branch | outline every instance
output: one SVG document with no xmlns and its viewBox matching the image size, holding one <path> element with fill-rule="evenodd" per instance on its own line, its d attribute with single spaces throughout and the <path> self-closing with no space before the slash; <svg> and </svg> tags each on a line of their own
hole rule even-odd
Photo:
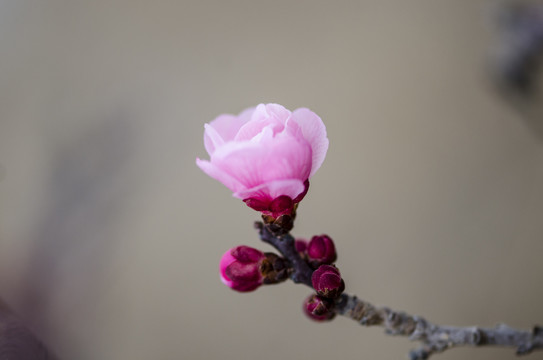
<svg viewBox="0 0 543 360">
<path fill-rule="evenodd" d="M 517 355 L 524 355 L 536 350 L 543 350 L 543 328 L 536 325 L 532 331 L 525 331 L 512 328 L 504 324 L 499 324 L 494 328 L 462 327 L 442 326 L 430 323 L 423 318 L 392 310 L 386 307 L 377 307 L 352 295 L 343 294 L 336 300 L 335 307 L 336 313 L 350 318 L 365 326 L 384 326 L 386 334 L 408 336 L 411 341 L 419 341 L 423 344 L 417 349 L 410 352 L 409 356 L 411 360 L 426 360 L 431 354 L 459 346 L 492 346 L 515 347 Z M 275 247 L 291 265 L 291 279 L 296 283 L 302 283 L 312 288 L 311 277 L 313 271 L 296 250 L 294 238 L 288 232 L 276 231 L 260 222 L 256 222 L 255 226 L 259 231 L 261 240 Z"/>
<path fill-rule="evenodd" d="M 302 283 L 312 288 L 311 276 L 313 271 L 305 261 L 301 257 L 295 248 L 295 239 L 287 232 L 272 233 L 269 226 L 259 222 L 255 222 L 255 226 L 259 231 L 261 240 L 275 247 L 289 262 L 292 269 L 291 280 L 296 283 Z"/>
<path fill-rule="evenodd" d="M 343 294 L 336 304 L 336 312 L 352 319 L 365 326 L 379 325 L 384 327 L 387 334 L 408 336 L 411 341 L 422 341 L 423 346 L 409 354 L 411 360 L 427 359 L 433 352 L 441 352 L 447 349 L 458 346 L 478 346 L 491 345 L 517 348 L 517 355 L 524 355 L 538 349 L 543 349 L 543 329 L 536 326 L 532 332 L 514 329 L 504 324 L 499 324 L 495 328 L 461 327 L 444 326 L 433 324 L 418 316 L 414 316 L 401 312 L 397 312 L 386 307 L 377 307 L 354 296 Z"/>
</svg>

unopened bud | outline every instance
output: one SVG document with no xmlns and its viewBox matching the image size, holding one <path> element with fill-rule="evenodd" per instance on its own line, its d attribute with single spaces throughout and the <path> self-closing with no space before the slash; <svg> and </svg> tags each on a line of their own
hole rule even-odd
<svg viewBox="0 0 543 360">
<path fill-rule="evenodd" d="M 313 272 L 312 277 L 312 284 L 318 295 L 326 298 L 333 299 L 338 297 L 343 291 L 345 287 L 344 282 L 341 278 L 340 272 L 335 266 L 327 265 L 321 265 L 318 269 Z"/>
<path fill-rule="evenodd" d="M 337 259 L 334 243 L 332 239 L 326 235 L 321 235 L 319 236 L 313 236 L 307 247 L 307 254 L 309 259 L 313 266 L 317 266 L 321 264 L 331 264 Z"/>
<path fill-rule="evenodd" d="M 335 317 L 335 313 L 333 310 L 333 303 L 331 300 L 321 297 L 317 295 L 313 294 L 304 301 L 303 309 L 305 314 L 311 319 L 317 321 L 325 321 L 330 320 Z"/>
<path fill-rule="evenodd" d="M 295 240 L 295 247 L 297 251 L 301 254 L 305 254 L 305 253 L 307 249 L 308 242 L 304 239 L 303 239 L 300 238 Z"/>
<path fill-rule="evenodd" d="M 258 250 L 247 246 L 239 246 L 226 251 L 220 260 L 220 274 L 222 282 L 229 287 L 235 290 L 242 292 L 252 291 L 259 287 L 263 282 L 264 278 L 259 269 L 262 262 L 265 258 L 265 254 Z"/>
</svg>

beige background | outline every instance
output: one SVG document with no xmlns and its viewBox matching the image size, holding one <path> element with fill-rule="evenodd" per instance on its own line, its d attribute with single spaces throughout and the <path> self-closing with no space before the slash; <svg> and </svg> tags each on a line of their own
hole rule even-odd
<svg viewBox="0 0 543 360">
<path fill-rule="evenodd" d="M 491 326 L 500 321 L 525 329 L 543 321 L 543 141 L 537 119 L 529 119 L 493 90 L 487 64 L 494 42 L 489 3 L 481 1 L 116 1 L 0 0 L 0 294 L 62 359 L 384 359 L 403 359 L 414 343 L 383 335 L 381 328 L 362 328 L 344 317 L 327 324 L 312 324 L 299 310 L 310 289 L 290 283 L 245 294 L 234 293 L 220 283 L 217 269 L 220 256 L 228 248 L 240 243 L 270 250 L 259 242 L 251 225 L 259 216 L 195 166 L 195 156 L 206 156 L 202 141 L 203 124 L 223 112 L 235 113 L 261 102 L 279 102 L 290 109 L 307 106 L 323 117 L 330 139 L 329 153 L 300 208 L 294 234 L 300 236 L 327 233 L 335 239 L 339 253 L 338 265 L 347 282 L 347 290 L 375 303 L 421 315 L 441 324 Z M 497 349 L 455 349 L 435 359 L 513 359 L 513 351 Z"/>
</svg>

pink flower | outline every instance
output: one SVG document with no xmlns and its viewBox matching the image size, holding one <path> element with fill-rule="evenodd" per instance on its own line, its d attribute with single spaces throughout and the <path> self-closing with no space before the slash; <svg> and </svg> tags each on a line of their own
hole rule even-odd
<svg viewBox="0 0 543 360">
<path fill-rule="evenodd" d="M 221 115 L 205 126 L 204 139 L 205 148 L 210 156 L 210 161 L 197 159 L 196 163 L 205 173 L 221 182 L 233 192 L 233 196 L 241 199 L 252 208 L 274 217 L 290 213 L 296 203 L 302 200 L 306 193 L 309 185 L 309 179 L 318 169 L 324 160 L 329 144 L 323 122 L 316 114 L 305 108 L 301 108 L 292 112 L 277 104 L 261 104 L 254 108 L 246 109 L 237 116 L 231 115 Z"/>
<path fill-rule="evenodd" d="M 263 283 L 264 277 L 260 270 L 260 265 L 265 256 L 263 253 L 256 249 L 246 246 L 238 246 L 225 252 L 222 257 L 220 263 L 220 274 L 222 282 L 229 287 L 235 290 L 242 292 L 252 291 L 259 287 Z"/>
</svg>

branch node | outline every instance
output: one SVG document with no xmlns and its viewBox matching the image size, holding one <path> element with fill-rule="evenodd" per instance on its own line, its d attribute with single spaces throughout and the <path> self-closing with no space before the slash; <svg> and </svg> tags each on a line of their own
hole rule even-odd
<svg viewBox="0 0 543 360">
<path fill-rule="evenodd" d="M 481 330 L 477 327 L 473 327 L 471 334 L 471 337 L 470 342 L 474 345 L 476 346 L 481 344 L 483 338 L 483 334 Z"/>
<path fill-rule="evenodd" d="M 414 329 L 410 335 L 408 340 L 425 340 L 427 336 L 426 337 L 427 322 L 424 318 L 416 316 L 413 316 L 413 320 L 415 324 Z"/>
</svg>

